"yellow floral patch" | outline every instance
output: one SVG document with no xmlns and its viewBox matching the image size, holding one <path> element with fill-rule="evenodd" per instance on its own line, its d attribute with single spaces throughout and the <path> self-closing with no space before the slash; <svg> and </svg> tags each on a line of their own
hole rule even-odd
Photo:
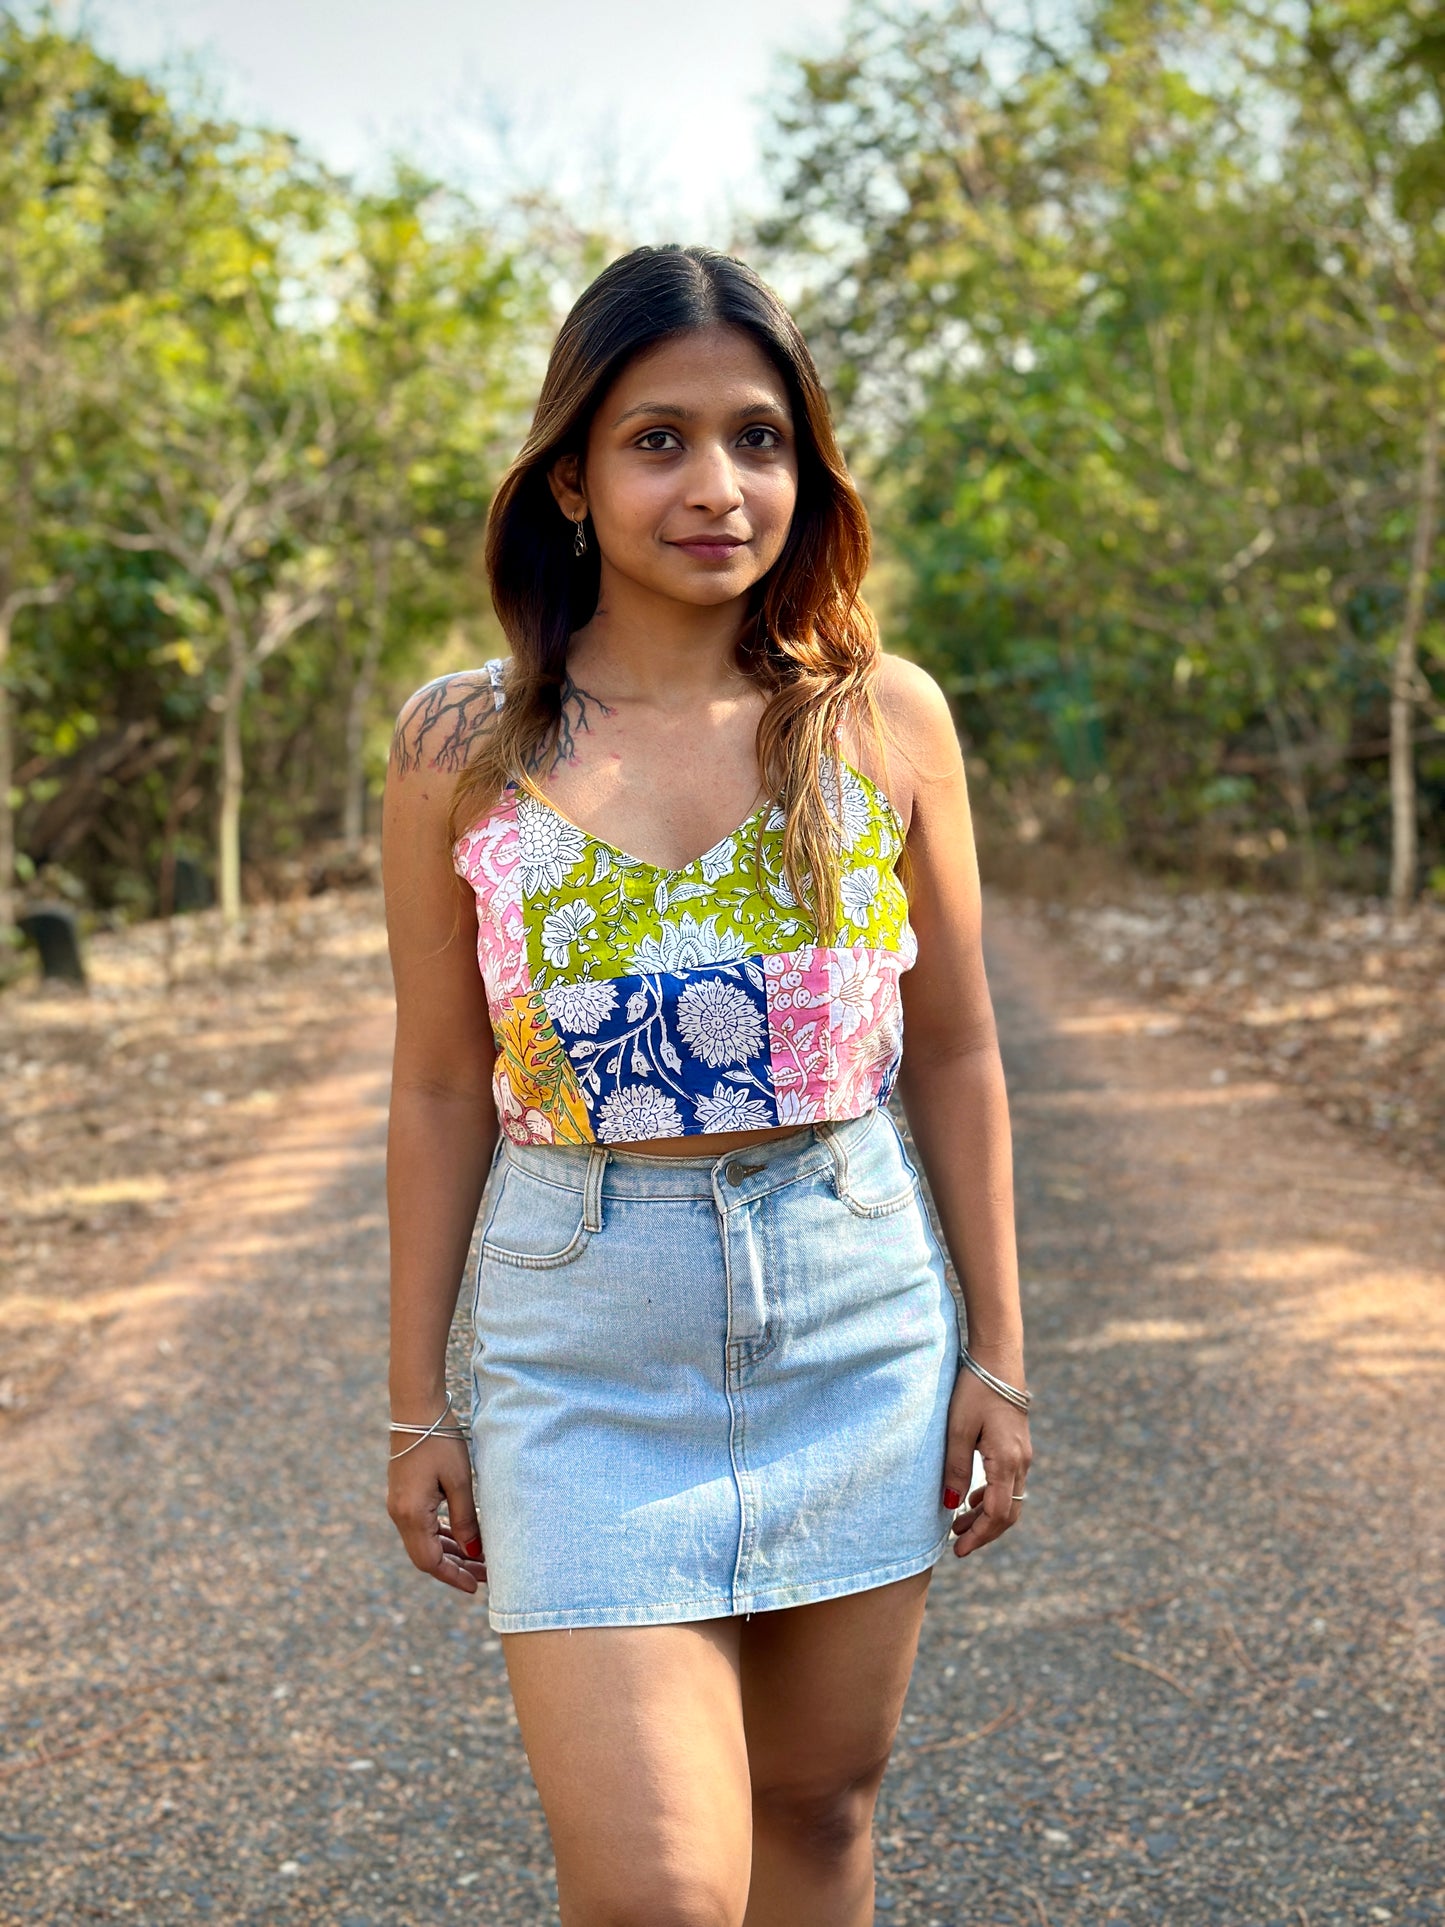
<svg viewBox="0 0 1445 1927">
<path fill-rule="evenodd" d="M 509 1000 L 495 1032 L 497 1055 L 493 1081 L 499 1116 L 508 1135 L 519 1140 L 540 1143 L 591 1144 L 596 1138 L 572 1063 L 538 992 Z"/>
</svg>

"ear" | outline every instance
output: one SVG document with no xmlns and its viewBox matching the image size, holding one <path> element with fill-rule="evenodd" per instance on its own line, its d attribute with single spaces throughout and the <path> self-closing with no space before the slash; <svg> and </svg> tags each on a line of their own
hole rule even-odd
<svg viewBox="0 0 1445 1927">
<path fill-rule="evenodd" d="M 575 522 L 584 518 L 587 512 L 586 496 L 583 489 L 580 458 L 575 452 L 559 457 L 548 471 L 549 487 L 563 514 Z"/>
</svg>

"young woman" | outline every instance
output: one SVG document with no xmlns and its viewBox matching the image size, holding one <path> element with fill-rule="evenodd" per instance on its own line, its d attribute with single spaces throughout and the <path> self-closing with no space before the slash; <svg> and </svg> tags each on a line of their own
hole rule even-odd
<svg viewBox="0 0 1445 1927">
<path fill-rule="evenodd" d="M 869 535 L 808 349 L 776 296 L 741 263 L 704 249 L 639 248 L 587 288 L 559 333 L 530 436 L 492 506 L 486 559 L 511 658 L 427 684 L 399 714 L 384 809 L 384 874 L 398 1016 L 388 1158 L 393 1298 L 389 1510 L 417 1567 L 464 1593 L 484 1584 L 553 1842 L 564 1923 L 848 1927 L 873 1919 L 872 1812 L 906 1693 L 931 1568 L 948 1544 L 966 1558 L 1018 1520 L 1030 1461 L 1005 1088 L 981 956 L 979 888 L 963 767 L 944 698 L 921 670 L 882 654 L 860 591 Z M 445 1343 L 479 1210 L 470 1449 L 445 1384 Z M 964 1290 L 968 1352 L 912 1167 L 884 1103 L 896 1083 Z"/>
</svg>

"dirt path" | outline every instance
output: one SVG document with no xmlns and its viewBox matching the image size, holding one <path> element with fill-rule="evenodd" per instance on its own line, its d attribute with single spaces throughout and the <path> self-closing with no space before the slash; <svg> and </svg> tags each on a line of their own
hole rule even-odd
<svg viewBox="0 0 1445 1927">
<path fill-rule="evenodd" d="M 1445 1193 L 1382 1159 L 1269 1083 L 1220 1082 L 1210 1051 L 1080 977 L 1077 960 L 1019 910 L 991 902 L 989 946 L 1015 1108 L 1038 1453 L 1027 1522 L 984 1558 L 939 1568 L 906 1722 L 879 1816 L 880 1919 L 897 1922 L 1272 1927 L 1445 1919 L 1439 1822 L 1439 1670 L 1445 1615 L 1439 1506 L 1445 1349 Z M 413 1575 L 381 1510 L 385 1255 L 381 1164 L 390 1023 L 375 1014 L 322 1081 L 242 1160 L 205 1179 L 72 1373 L 68 1402 L 25 1418 L 0 1445 L 0 1683 L 0 1921 L 275 1922 L 355 1927 L 486 1921 L 526 1927 L 555 1918 L 545 1838 L 509 1711 L 499 1647 L 469 1604 Z"/>
</svg>

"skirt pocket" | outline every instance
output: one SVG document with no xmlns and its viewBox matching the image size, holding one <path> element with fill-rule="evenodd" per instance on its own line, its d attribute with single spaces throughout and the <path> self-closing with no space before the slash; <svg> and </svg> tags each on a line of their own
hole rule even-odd
<svg viewBox="0 0 1445 1927">
<path fill-rule="evenodd" d="M 887 1113 L 880 1108 L 873 1111 L 867 1128 L 851 1139 L 834 1137 L 835 1187 L 839 1197 L 853 1215 L 866 1219 L 887 1218 L 921 1201 L 920 1179 L 903 1152 L 900 1136 Z"/>
<path fill-rule="evenodd" d="M 559 1186 L 513 1165 L 507 1167 L 481 1245 L 481 1258 L 520 1268 L 537 1270 L 558 1268 L 573 1262 L 585 1250 L 593 1234 L 585 1222 L 583 1191 Z"/>
</svg>

